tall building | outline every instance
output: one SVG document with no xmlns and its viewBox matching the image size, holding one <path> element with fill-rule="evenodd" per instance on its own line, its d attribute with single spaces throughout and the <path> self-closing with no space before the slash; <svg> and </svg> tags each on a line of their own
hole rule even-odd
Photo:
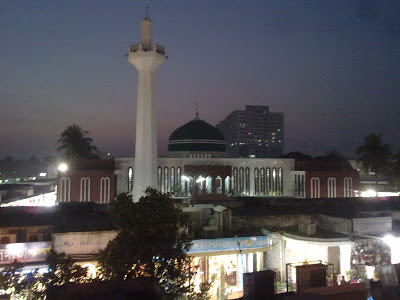
<svg viewBox="0 0 400 300">
<path fill-rule="evenodd" d="M 284 142 L 284 113 L 269 112 L 269 106 L 246 105 L 245 110 L 237 110 L 232 112 L 222 121 L 216 126 L 225 136 L 227 148 L 227 155 L 230 157 L 242 157 L 275 158 L 279 157 L 283 154 Z"/>
<path fill-rule="evenodd" d="M 157 148 L 157 135 L 156 118 L 155 95 L 155 84 L 154 79 L 155 75 L 155 71 L 166 59 L 164 47 L 153 42 L 152 37 L 152 21 L 146 16 L 141 23 L 141 42 L 132 44 L 129 49 L 129 62 L 135 66 L 138 71 L 138 84 L 137 107 L 135 155 L 134 183 L 133 192 L 134 200 L 138 201 L 147 187 L 157 187 Z"/>
</svg>

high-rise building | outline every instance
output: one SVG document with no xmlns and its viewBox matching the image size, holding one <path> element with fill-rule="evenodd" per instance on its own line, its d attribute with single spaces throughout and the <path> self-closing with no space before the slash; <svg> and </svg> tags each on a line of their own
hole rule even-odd
<svg viewBox="0 0 400 300">
<path fill-rule="evenodd" d="M 246 105 L 245 110 L 236 110 L 229 114 L 224 120 L 217 124 L 217 128 L 225 135 L 227 150 L 228 157 L 249 157 L 272 158 L 280 157 L 283 153 L 284 143 L 284 113 L 269 112 L 269 106 Z"/>
</svg>

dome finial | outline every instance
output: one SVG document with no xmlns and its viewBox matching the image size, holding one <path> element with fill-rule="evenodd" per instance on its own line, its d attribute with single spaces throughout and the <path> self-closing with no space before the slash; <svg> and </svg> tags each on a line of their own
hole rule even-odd
<svg viewBox="0 0 400 300">
<path fill-rule="evenodd" d="M 196 115 L 195 120 L 199 120 L 199 105 L 198 107 L 199 102 L 197 100 L 196 102 Z"/>
<path fill-rule="evenodd" d="M 149 12 L 149 6 L 147 6 L 145 7 L 146 11 L 146 18 L 148 18 Z"/>
</svg>

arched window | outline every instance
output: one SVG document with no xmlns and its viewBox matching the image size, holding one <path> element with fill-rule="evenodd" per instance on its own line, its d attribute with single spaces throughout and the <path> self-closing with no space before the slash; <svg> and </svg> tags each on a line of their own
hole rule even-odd
<svg viewBox="0 0 400 300">
<path fill-rule="evenodd" d="M 245 182 L 244 175 L 244 169 L 242 166 L 239 170 L 239 190 L 242 194 L 244 191 L 244 180 Z"/>
<path fill-rule="evenodd" d="M 254 181 L 255 191 L 255 195 L 259 195 L 259 170 L 260 169 L 256 168 L 254 170 Z"/>
<path fill-rule="evenodd" d="M 100 192 L 100 204 L 110 203 L 110 178 L 108 177 L 103 177 L 102 179 L 101 177 Z"/>
<path fill-rule="evenodd" d="M 320 198 L 320 182 L 319 177 L 315 177 L 311 178 L 311 198 Z"/>
<path fill-rule="evenodd" d="M 131 193 L 133 188 L 133 169 L 134 168 L 130 167 L 128 169 L 128 192 Z"/>
<path fill-rule="evenodd" d="M 277 195 L 277 171 L 275 167 L 272 170 L 272 191 L 273 195 Z"/>
<path fill-rule="evenodd" d="M 176 190 L 175 181 L 175 168 L 173 167 L 171 167 L 170 174 L 170 182 L 171 190 L 175 190 L 174 191 Z"/>
<path fill-rule="evenodd" d="M 266 193 L 265 186 L 265 170 L 264 168 L 260 168 L 260 191 L 261 195 L 265 195 L 266 194 L 265 191 Z"/>
<path fill-rule="evenodd" d="M 164 170 L 164 192 L 168 192 L 169 190 L 169 172 L 168 167 L 165 167 Z"/>
<path fill-rule="evenodd" d="M 246 195 L 250 195 L 250 168 L 248 167 L 246 167 L 245 172 L 245 189 Z"/>
<path fill-rule="evenodd" d="M 211 176 L 207 176 L 206 179 L 206 193 L 211 194 L 212 190 L 212 180 Z"/>
<path fill-rule="evenodd" d="M 216 192 L 217 194 L 221 194 L 222 192 L 222 178 L 219 176 L 217 176 L 215 180 L 215 184 Z"/>
<path fill-rule="evenodd" d="M 272 194 L 271 179 L 271 170 L 270 168 L 266 168 L 266 194 L 268 195 Z"/>
<path fill-rule="evenodd" d="M 81 177 L 80 188 L 80 202 L 89 202 L 90 200 L 90 179 L 87 177 L 83 177 L 82 179 Z"/>
<path fill-rule="evenodd" d="M 181 188 L 181 179 L 182 181 L 181 174 L 181 168 L 179 167 L 177 167 L 177 176 L 176 180 L 178 187 L 179 191 Z"/>
<path fill-rule="evenodd" d="M 61 181 L 61 184 L 59 192 L 59 201 L 62 202 L 70 202 L 70 178 L 66 177 L 62 177 L 60 181 Z"/>
<path fill-rule="evenodd" d="M 162 189 L 162 168 L 160 167 L 159 166 L 157 171 L 158 187 L 158 191 L 160 191 L 161 193 Z"/>
<path fill-rule="evenodd" d="M 233 170 L 233 189 L 234 191 L 238 191 L 238 171 L 236 167 Z"/>
<path fill-rule="evenodd" d="M 278 168 L 278 193 L 279 195 L 283 195 L 283 172 L 282 168 Z"/>
<path fill-rule="evenodd" d="M 327 181 L 328 185 L 328 189 L 327 187 L 328 193 L 328 198 L 336 198 L 336 179 L 333 177 L 329 177 Z"/>
<path fill-rule="evenodd" d="M 3 237 L 1 237 L 0 242 L 0 244 L 9 244 L 10 242 L 10 238 L 7 236 Z"/>
<path fill-rule="evenodd" d="M 344 197 L 351 197 L 353 196 L 352 183 L 352 178 L 350 177 L 345 177 L 344 180 Z"/>
</svg>

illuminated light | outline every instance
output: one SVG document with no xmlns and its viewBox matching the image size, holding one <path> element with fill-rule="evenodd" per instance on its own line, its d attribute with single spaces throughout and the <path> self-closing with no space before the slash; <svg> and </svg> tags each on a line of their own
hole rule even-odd
<svg viewBox="0 0 400 300">
<path fill-rule="evenodd" d="M 8 244 L 6 247 L 8 251 L 11 256 L 15 256 L 19 257 L 22 256 L 25 249 L 25 248 L 23 243 L 16 243 L 14 244 Z"/>
<path fill-rule="evenodd" d="M 43 177 L 47 176 L 47 173 L 41 172 L 43 173 L 39 173 L 40 178 L 41 177 Z"/>
<path fill-rule="evenodd" d="M 392 264 L 396 264 L 400 263 L 400 238 L 394 236 L 390 234 L 387 235 L 383 237 L 383 241 L 390 247 L 391 251 L 391 260 Z"/>
<path fill-rule="evenodd" d="M 368 190 L 360 193 L 361 197 L 375 197 L 376 195 L 376 191 L 375 191 L 371 189 L 372 190 Z"/>
<path fill-rule="evenodd" d="M 36 177 L 32 177 L 32 180 L 36 180 Z"/>
<path fill-rule="evenodd" d="M 189 182 L 190 181 L 189 177 L 188 177 L 184 175 L 182 175 L 181 178 L 186 181 Z"/>
<path fill-rule="evenodd" d="M 82 267 L 87 268 L 87 273 L 88 277 L 92 278 L 92 279 L 96 278 L 97 272 L 97 267 L 94 265 L 90 263 L 85 263 L 87 264 L 83 264 Z"/>
<path fill-rule="evenodd" d="M 66 163 L 62 163 L 58 166 L 58 170 L 62 172 L 64 172 L 68 170 L 68 165 Z"/>
<path fill-rule="evenodd" d="M 198 183 L 205 181 L 205 178 L 204 178 L 200 175 L 198 179 L 195 181 Z"/>
</svg>

